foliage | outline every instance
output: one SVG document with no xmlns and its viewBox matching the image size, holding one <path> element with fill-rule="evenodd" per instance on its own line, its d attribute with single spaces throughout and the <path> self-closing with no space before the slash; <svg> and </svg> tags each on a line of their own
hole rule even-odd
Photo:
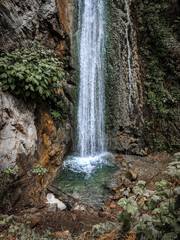
<svg viewBox="0 0 180 240">
<path fill-rule="evenodd" d="M 0 54 L 0 79 L 2 83 L 2 90 L 10 92 L 17 96 L 21 97 L 26 100 L 32 99 L 36 100 L 39 98 L 45 100 L 52 104 L 62 115 L 64 111 L 62 102 L 59 100 L 58 91 L 62 86 L 61 82 L 63 81 L 65 74 L 64 70 L 61 68 L 61 64 L 55 55 L 51 50 L 46 50 L 43 46 L 33 43 L 31 47 L 24 47 L 11 52 L 5 51 Z"/>
<path fill-rule="evenodd" d="M 31 229 L 28 225 L 30 222 L 23 223 L 19 221 L 18 222 L 14 220 L 14 216 L 12 215 L 5 218 L 1 221 L 0 220 L 0 225 L 1 235 L 2 239 L 12 239 L 17 240 L 15 239 L 22 240 L 26 240 L 33 239 L 31 240 L 45 239 L 49 240 L 52 239 L 50 235 L 51 235 L 50 231 L 48 230 L 46 230 L 44 234 L 41 237 L 40 235 L 36 233 L 35 229 Z"/>
<path fill-rule="evenodd" d="M 1 205 L 5 204 L 7 208 L 8 204 L 10 207 L 10 195 L 11 195 L 8 190 L 12 183 L 16 180 L 17 180 L 18 174 L 19 169 L 18 166 L 13 166 L 15 167 L 8 168 L 4 171 L 0 172 L 0 193 Z"/>
<path fill-rule="evenodd" d="M 172 150 L 178 148 L 178 137 L 177 139 L 178 128 L 177 124 L 178 120 L 178 113 L 177 106 L 180 100 L 179 87 L 178 79 L 180 75 L 179 70 L 179 53 L 173 49 L 176 48 L 176 39 L 178 39 L 179 30 L 179 20 L 176 9 L 174 7 L 177 1 L 173 0 L 158 0 L 154 1 L 146 0 L 147 1 L 136 0 L 135 3 L 136 15 L 139 32 L 138 37 L 138 43 L 142 60 L 142 64 L 144 69 L 144 77 L 145 81 L 144 84 L 146 91 L 147 99 L 147 103 L 150 110 L 150 114 L 153 112 L 151 119 L 156 119 L 156 123 L 153 124 L 151 129 L 147 130 L 150 132 L 160 132 L 159 137 L 153 137 L 154 143 L 158 150 L 163 150 L 165 146 Z M 172 38 L 175 42 L 174 46 L 170 46 Z"/>
<path fill-rule="evenodd" d="M 35 168 L 32 170 L 30 171 L 34 174 L 40 176 L 40 175 L 44 175 L 45 174 L 47 170 L 44 168 L 39 164 L 37 164 Z"/>
<path fill-rule="evenodd" d="M 18 166 L 16 166 L 12 168 L 7 168 L 5 171 L 6 174 L 14 174 L 18 173 L 19 169 Z"/>
<path fill-rule="evenodd" d="M 53 109 L 51 110 L 51 114 L 54 120 L 60 120 L 62 118 L 62 114 L 58 111 Z"/>
<path fill-rule="evenodd" d="M 128 198 L 121 198 L 118 203 L 123 210 L 118 215 L 118 220 L 124 224 L 129 229 L 134 229 L 137 233 L 145 236 L 149 239 L 159 238 L 162 239 L 174 239 L 180 232 L 180 220 L 179 216 L 180 214 L 180 210 L 176 208 L 176 202 L 178 198 L 173 190 L 173 184 L 168 182 L 165 179 L 155 183 L 156 189 L 155 191 L 151 191 L 146 188 L 146 182 L 140 180 L 133 189 L 133 194 Z M 180 179 L 180 159 L 178 159 L 174 162 L 169 164 L 168 172 L 171 176 L 175 176 L 176 178 Z"/>
</svg>

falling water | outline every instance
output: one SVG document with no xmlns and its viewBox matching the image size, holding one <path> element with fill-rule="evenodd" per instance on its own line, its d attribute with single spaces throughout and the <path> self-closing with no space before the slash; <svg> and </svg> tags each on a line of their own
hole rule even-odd
<svg viewBox="0 0 180 240">
<path fill-rule="evenodd" d="M 80 51 L 79 55 L 80 69 L 80 89 L 79 96 L 78 119 L 78 150 L 81 157 L 94 156 L 104 151 L 104 63 L 103 65 L 105 49 L 104 22 L 104 5 L 103 0 L 83 0 L 85 1 L 79 0 L 79 7 L 82 11 L 82 15 L 79 20 L 80 34 Z"/>
<path fill-rule="evenodd" d="M 129 8 L 127 0 L 125 0 L 125 4 L 127 13 L 126 32 L 127 49 L 128 65 L 128 75 L 129 91 L 129 106 L 131 109 L 132 102 L 132 98 L 131 100 L 133 93 L 133 86 L 134 84 L 132 70 L 132 62 L 131 64 L 132 58 L 132 52 L 130 44 L 129 36 L 130 36 L 132 40 L 133 39 L 132 34 L 132 30 L 130 16 Z"/>
<path fill-rule="evenodd" d="M 78 115 L 78 125 L 77 127 L 78 137 L 77 156 L 69 157 L 64 163 L 64 167 L 68 167 L 75 172 L 84 172 L 90 174 L 97 166 L 101 166 L 104 164 L 108 164 L 109 155 L 105 151 L 104 115 L 105 102 L 104 85 L 104 67 L 105 45 L 105 25 L 104 16 L 105 18 L 104 0 L 79 0 L 79 42 L 79 59 L 80 75 L 79 92 Z"/>
</svg>

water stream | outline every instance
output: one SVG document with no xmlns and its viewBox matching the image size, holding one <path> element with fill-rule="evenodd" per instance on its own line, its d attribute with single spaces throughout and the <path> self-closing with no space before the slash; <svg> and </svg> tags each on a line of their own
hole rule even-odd
<svg viewBox="0 0 180 240">
<path fill-rule="evenodd" d="M 129 1 L 125 0 L 126 14 L 127 21 L 125 25 L 126 42 L 127 44 L 127 54 L 128 72 L 128 85 L 129 91 L 128 95 L 129 101 L 128 107 L 129 105 L 129 112 L 133 111 L 132 110 L 132 107 L 133 99 L 134 99 L 138 96 L 135 96 L 136 92 L 134 92 L 134 87 L 136 84 L 135 77 L 134 79 L 133 72 L 133 46 L 131 46 L 131 42 L 130 39 L 133 40 L 132 21 L 131 23 L 130 15 L 130 11 L 129 7 L 128 2 Z"/>
<path fill-rule="evenodd" d="M 109 154 L 106 153 L 105 142 L 104 110 L 105 106 L 104 75 L 105 41 L 105 9 L 103 0 L 79 0 L 79 24 L 78 22 L 80 40 L 79 41 L 79 65 L 80 71 L 78 112 L 77 116 L 78 120 L 77 133 L 78 140 L 77 149 L 77 153 L 70 157 L 64 162 L 64 166 L 68 167 L 75 172 L 84 172 L 89 175 L 96 167 L 102 167 L 103 164 L 108 164 L 107 158 Z"/>
<path fill-rule="evenodd" d="M 104 121 L 105 101 L 104 78 L 105 41 L 105 11 L 104 0 L 79 0 L 79 34 L 80 38 L 79 45 L 79 66 L 80 70 L 79 85 L 79 94 L 78 111 L 77 115 L 78 119 L 77 134 L 78 139 L 77 152 L 70 156 L 64 161 L 60 173 L 55 180 L 55 185 L 67 193 L 72 195 L 80 199 L 97 207 L 101 206 L 106 200 L 110 193 L 104 186 L 105 183 L 112 174 L 116 171 L 116 167 L 111 164 L 112 155 L 106 151 L 105 140 L 105 125 Z"/>
</svg>

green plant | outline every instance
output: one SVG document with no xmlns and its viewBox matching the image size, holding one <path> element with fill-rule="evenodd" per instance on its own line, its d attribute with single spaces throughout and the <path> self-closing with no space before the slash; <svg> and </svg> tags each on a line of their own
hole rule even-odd
<svg viewBox="0 0 180 240">
<path fill-rule="evenodd" d="M 32 170 L 32 173 L 38 175 L 38 176 L 43 175 L 45 174 L 47 170 L 44 168 L 39 164 L 35 165 L 37 166 Z"/>
<path fill-rule="evenodd" d="M 12 168 L 8 168 L 5 170 L 5 174 L 14 174 L 18 173 L 19 169 L 18 166 L 16 166 Z"/>
<path fill-rule="evenodd" d="M 176 209 L 176 201 L 178 201 L 176 194 L 173 189 L 173 184 L 164 180 L 155 183 L 156 189 L 155 191 L 151 191 L 146 188 L 146 181 L 139 181 L 133 189 L 133 195 L 127 198 L 121 198 L 118 203 L 123 210 L 118 215 L 118 220 L 124 224 L 129 229 L 134 229 L 137 233 L 145 235 L 149 239 L 159 238 L 162 239 L 174 239 L 180 232 L 180 218 L 178 217 L 180 213 L 179 209 Z M 168 173 L 172 176 L 180 179 L 180 159 L 174 162 L 169 164 Z"/>
<path fill-rule="evenodd" d="M 5 225 L 6 227 L 11 219 L 12 219 L 13 215 L 9 215 L 11 216 L 6 217 L 2 220 L 0 221 L 0 225 L 4 227 Z"/>
<path fill-rule="evenodd" d="M 45 49 L 44 47 L 38 44 L 34 43 L 29 47 L 25 47 L 11 52 L 5 51 L 0 54 L 0 80 L 2 84 L 2 90 L 10 92 L 17 96 L 21 97 L 26 100 L 29 99 L 37 100 L 39 98 L 45 100 L 54 106 L 58 110 L 63 114 L 63 108 L 61 100 L 59 99 L 58 90 L 62 88 L 61 82 L 63 81 L 65 76 L 65 72 L 61 66 L 62 64 L 57 58 L 55 54 L 50 50 Z"/>
<path fill-rule="evenodd" d="M 149 116 L 147 117 L 147 121 L 153 121 L 152 128 L 145 128 L 151 137 L 155 131 L 159 138 L 150 138 L 154 143 L 154 147 L 156 150 L 171 149 L 171 151 L 178 149 L 179 145 L 179 141 L 177 132 L 179 131 L 178 127 L 176 123 L 178 120 L 178 106 L 180 99 L 178 78 L 179 80 L 179 53 L 175 50 L 174 50 L 179 43 L 174 43 L 175 46 L 171 46 L 171 40 L 177 38 L 179 22 L 179 18 L 173 4 L 177 1 L 173 0 L 168 0 L 164 1 L 159 0 L 153 1 L 148 0 L 144 1 L 139 0 L 135 0 L 134 6 L 136 22 L 138 26 L 137 31 L 139 54 L 143 63 L 142 67 L 144 78 L 144 86 L 147 98 L 147 106 L 149 110 Z"/>
</svg>

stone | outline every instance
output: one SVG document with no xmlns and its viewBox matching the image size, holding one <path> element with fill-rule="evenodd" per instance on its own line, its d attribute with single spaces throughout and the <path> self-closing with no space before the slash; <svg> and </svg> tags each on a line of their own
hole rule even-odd
<svg viewBox="0 0 180 240">
<path fill-rule="evenodd" d="M 70 239 L 68 240 L 72 239 L 71 236 L 70 232 L 68 231 L 70 230 L 65 230 L 67 231 L 62 231 L 56 232 L 52 234 L 53 239 L 58 239 L 67 240 Z"/>
<path fill-rule="evenodd" d="M 26 157 L 31 157 L 35 154 L 37 137 L 37 131 L 35 125 L 35 120 L 34 111 L 32 107 L 27 105 L 23 101 L 16 98 L 8 93 L 2 92 L 0 86 L 0 170 L 5 170 L 6 168 L 13 167 L 17 164 L 18 159 L 22 154 Z"/>
<path fill-rule="evenodd" d="M 98 213 L 99 216 L 103 218 L 107 216 L 109 213 L 105 212 L 102 212 L 102 211 Z"/>
<path fill-rule="evenodd" d="M 119 155 L 115 157 L 115 161 L 119 161 L 124 159 L 123 155 Z"/>
<path fill-rule="evenodd" d="M 123 168 L 124 166 L 126 168 L 127 167 L 127 163 L 123 161 L 121 164 Z"/>
<path fill-rule="evenodd" d="M 115 240 L 119 239 L 119 233 L 115 232 L 110 232 L 112 233 L 108 233 L 104 234 L 97 239 L 98 240 Z"/>
<path fill-rule="evenodd" d="M 7 93 L 0 92 L 0 170 L 4 170 L 8 167 L 13 167 L 17 164 L 19 168 L 19 175 L 26 177 L 27 172 L 32 170 L 38 163 L 47 170 L 45 174 L 32 179 L 30 183 L 23 181 L 22 193 L 20 197 L 25 205 L 29 202 L 37 203 L 46 201 L 45 197 L 46 188 L 60 169 L 64 155 L 68 153 L 72 145 L 72 124 L 69 119 L 72 119 L 74 115 L 74 106 L 67 97 L 71 92 L 73 98 L 73 88 L 76 88 L 74 83 L 70 87 L 67 86 L 63 89 L 68 89 L 66 94 L 62 91 L 62 100 L 67 110 L 67 115 L 65 120 L 63 119 L 56 127 L 52 118 L 47 104 L 37 103 L 33 106 L 29 103 L 18 99 Z M 72 17 L 75 17 L 71 13 L 73 0 L 64 1 L 62 0 L 48 0 L 44 1 L 36 0 L 29 1 L 11 0 L 6 1 L 2 0 L 0 6 L 0 27 L 1 31 L 0 46 L 0 50 L 10 50 L 24 46 L 29 46 L 33 41 L 37 41 L 48 48 L 56 50 L 59 59 L 63 59 L 65 55 L 70 55 L 71 34 Z M 61 2 L 62 9 L 64 15 L 58 16 L 59 10 L 58 2 Z M 69 15 L 66 19 L 65 15 Z M 16 188 L 12 191 L 16 192 Z"/>
<path fill-rule="evenodd" d="M 46 203 L 50 204 L 50 209 L 54 210 L 56 208 L 56 204 L 57 206 L 60 210 L 65 210 L 66 208 L 66 206 L 63 202 L 56 198 L 55 197 L 52 193 L 48 193 L 47 195 L 47 199 L 48 201 Z"/>
<path fill-rule="evenodd" d="M 114 209 L 118 206 L 116 204 L 112 202 L 110 205 L 111 210 L 112 209 Z"/>
<path fill-rule="evenodd" d="M 128 174 L 126 174 L 128 178 L 132 181 L 136 181 L 138 177 L 138 174 L 135 170 L 131 169 L 126 173 Z"/>
<path fill-rule="evenodd" d="M 68 27 L 70 23 L 67 18 L 61 17 L 61 22 L 59 21 L 58 10 L 56 7 L 56 0 L 50 0 L 44 1 L 34 0 L 30 1 L 26 0 L 20 1 L 8 0 L 10 1 L 1 1 L 0 10 L 1 13 L 0 18 L 0 28 L 2 34 L 0 40 L 0 50 L 9 49 L 13 49 L 30 43 L 36 40 L 49 47 L 55 49 L 57 48 L 57 52 L 61 58 L 67 51 L 69 47 L 68 40 L 66 40 L 66 44 L 63 45 L 65 48 L 58 50 L 58 45 L 62 45 L 61 42 L 62 40 L 64 42 L 66 37 L 67 39 L 70 34 L 70 30 L 68 33 L 65 28 L 64 30 L 63 23 Z M 65 13 L 70 9 L 65 5 L 63 9 Z"/>
<path fill-rule="evenodd" d="M 33 218 L 28 219 L 28 226 L 32 229 L 36 226 L 40 219 L 39 213 L 37 216 L 37 214 L 32 217 Z"/>
<path fill-rule="evenodd" d="M 129 32 L 130 46 L 131 60 L 130 64 L 131 68 L 127 67 L 128 57 L 128 43 L 125 29 L 128 19 L 126 5 L 124 0 L 120 1 L 114 0 L 116 1 L 108 1 L 107 6 L 109 9 L 109 16 L 110 20 L 108 24 L 110 26 L 108 34 L 109 38 L 107 45 L 111 46 L 106 61 L 108 70 L 107 83 L 108 87 L 106 90 L 106 96 L 108 97 L 107 104 L 108 115 L 106 123 L 108 148 L 112 152 L 122 152 L 128 154 L 134 154 L 143 155 L 147 154 L 146 145 L 146 141 L 147 139 L 144 133 L 144 118 L 142 113 L 143 95 L 143 85 L 140 78 L 140 70 L 137 44 L 134 27 L 131 21 L 129 23 Z M 129 85 L 129 73 L 132 76 Z M 123 44 L 119 44 L 119 39 L 120 39 Z M 109 70 L 113 68 L 113 72 Z"/>
<path fill-rule="evenodd" d="M 76 204 L 74 208 L 74 210 L 85 211 L 86 209 L 86 207 L 82 205 Z"/>
</svg>

